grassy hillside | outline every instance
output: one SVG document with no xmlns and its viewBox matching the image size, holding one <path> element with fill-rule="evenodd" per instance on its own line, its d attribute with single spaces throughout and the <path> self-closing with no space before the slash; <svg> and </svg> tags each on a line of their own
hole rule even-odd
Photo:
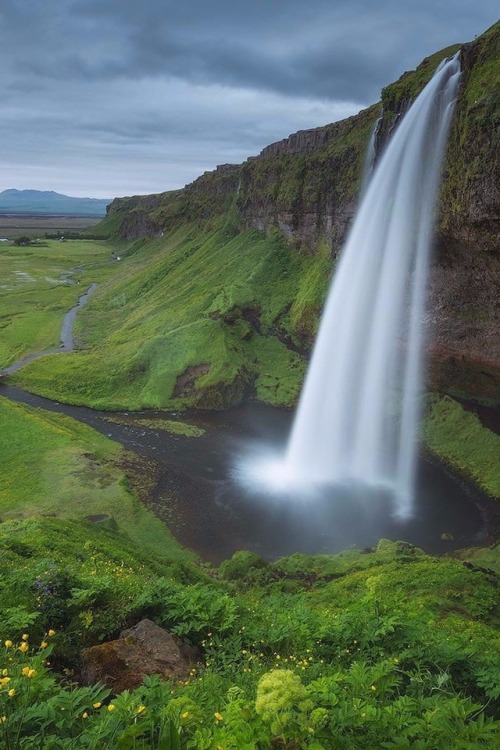
<svg viewBox="0 0 500 750">
<path fill-rule="evenodd" d="M 46 357 L 26 367 L 12 381 L 40 394 L 66 401 L 105 408 L 177 407 L 190 405 L 219 408 L 239 403 L 244 394 L 254 393 L 260 400 L 279 405 L 294 403 L 304 371 L 304 360 L 295 349 L 298 334 L 312 336 L 328 282 L 330 259 L 327 251 L 303 257 L 294 252 L 278 233 L 268 237 L 255 230 L 239 233 L 226 221 L 216 229 L 202 231 L 196 226 L 185 226 L 157 240 L 132 244 L 118 274 L 101 286 L 78 317 L 76 331 L 84 350 L 63 356 Z"/>
<path fill-rule="evenodd" d="M 120 446 L 88 427 L 65 416 L 35 409 L 0 398 L 0 451 L 2 467 L 0 490 L 0 519 L 4 521 L 29 517 L 51 516 L 69 519 L 102 516 L 112 518 L 111 524 L 137 543 L 163 557 L 168 554 L 171 558 L 188 559 L 189 553 L 181 549 L 163 524 L 135 498 L 119 465 L 124 452 Z"/>
</svg>

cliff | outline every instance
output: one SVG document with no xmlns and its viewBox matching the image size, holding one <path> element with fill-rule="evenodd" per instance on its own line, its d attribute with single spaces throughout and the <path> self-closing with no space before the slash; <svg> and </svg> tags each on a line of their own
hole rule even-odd
<svg viewBox="0 0 500 750">
<path fill-rule="evenodd" d="M 398 121 L 432 75 L 439 61 L 460 49 L 463 73 L 445 164 L 437 224 L 436 250 L 430 283 L 427 326 L 433 386 L 451 393 L 465 394 L 480 399 L 498 398 L 500 387 L 500 346 L 498 310 L 499 270 L 498 220 L 500 203 L 498 158 L 500 23 L 470 44 L 450 47 L 425 59 L 415 71 L 406 73 L 382 91 L 381 102 L 341 122 L 299 132 L 271 145 L 241 165 L 224 165 L 206 173 L 182 190 L 157 195 L 114 200 L 101 227 L 130 240 L 141 236 L 154 237 L 194 221 L 202 229 L 229 213 L 241 232 L 253 227 L 268 234 L 278 229 L 300 256 L 318 252 L 319 247 L 326 247 L 333 262 L 345 238 L 356 207 L 368 141 L 377 121 L 376 151 L 379 156 Z M 310 321 L 295 328 L 298 349 L 309 348 L 316 327 Z"/>
</svg>

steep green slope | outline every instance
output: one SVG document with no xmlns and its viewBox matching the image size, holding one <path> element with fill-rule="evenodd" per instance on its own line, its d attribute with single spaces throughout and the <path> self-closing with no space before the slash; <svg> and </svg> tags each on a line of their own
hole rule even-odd
<svg viewBox="0 0 500 750">
<path fill-rule="evenodd" d="M 329 256 L 326 251 L 304 257 L 294 252 L 277 233 L 268 238 L 254 229 L 239 234 L 226 222 L 216 230 L 202 232 L 197 226 L 186 226 L 155 241 L 135 243 L 120 266 L 120 274 L 100 287 L 77 319 L 77 331 L 84 350 L 72 354 L 44 357 L 18 372 L 12 381 L 36 392 L 66 401 L 108 408 L 130 408 L 190 405 L 219 408 L 238 403 L 245 394 L 254 394 L 262 400 L 276 404 L 293 404 L 304 372 L 304 360 L 297 352 L 298 336 L 312 336 L 328 280 Z"/>
</svg>

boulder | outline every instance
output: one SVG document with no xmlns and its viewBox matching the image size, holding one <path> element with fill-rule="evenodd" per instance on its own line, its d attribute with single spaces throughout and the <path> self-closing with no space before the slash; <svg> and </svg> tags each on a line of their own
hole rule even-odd
<svg viewBox="0 0 500 750">
<path fill-rule="evenodd" d="M 199 651 L 193 646 L 183 643 L 173 635 L 150 620 L 146 618 L 133 627 L 122 632 L 119 639 L 82 650 L 82 680 L 88 685 L 101 682 L 116 693 L 126 689 L 131 690 L 139 686 L 146 675 L 157 674 L 165 678 L 186 678 L 196 662 L 200 659 Z"/>
</svg>

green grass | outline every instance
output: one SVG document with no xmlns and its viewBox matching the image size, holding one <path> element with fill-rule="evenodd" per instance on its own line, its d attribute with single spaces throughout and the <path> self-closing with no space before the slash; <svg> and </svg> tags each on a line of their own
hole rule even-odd
<svg viewBox="0 0 500 750">
<path fill-rule="evenodd" d="M 10 364 L 26 355 L 59 345 L 62 318 L 92 282 L 101 282 L 117 270 L 117 263 L 111 259 L 111 247 L 105 243 L 93 241 L 66 241 L 46 240 L 37 245 L 22 247 L 3 245 L 0 249 L 0 289 L 2 297 L 2 306 L 0 316 L 0 368 Z"/>
<path fill-rule="evenodd" d="M 423 438 L 427 446 L 438 456 L 457 470 L 473 479 L 477 484 L 491 496 L 500 498 L 500 437 L 483 426 L 476 415 L 467 411 L 458 403 L 449 397 L 434 397 L 430 399 L 429 412 L 423 424 Z"/>
<path fill-rule="evenodd" d="M 304 277 L 306 286 L 311 286 L 313 277 L 324 288 L 324 271 L 329 261 L 325 254 L 302 256 L 287 245 L 277 233 L 268 238 L 254 229 L 238 235 L 226 225 L 203 234 L 197 227 L 184 227 L 158 240 L 134 243 L 120 266 L 120 272 L 99 288 L 77 318 L 76 331 L 84 350 L 62 356 L 45 357 L 29 365 L 13 377 L 11 381 L 32 391 L 60 400 L 108 409 L 155 407 L 181 408 L 190 405 L 219 409 L 237 403 L 253 386 L 260 398 L 278 406 L 295 402 L 305 369 L 302 357 L 287 347 L 287 337 L 293 338 L 296 330 L 305 325 L 305 303 L 299 299 L 303 285 L 297 280 Z M 184 392 L 174 393 L 177 379 L 191 368 L 201 367 L 205 370 Z M 311 309 L 319 304 L 313 300 L 309 303 L 307 325 L 311 325 Z M 311 271 L 318 263 L 321 267 L 320 275 Z M 298 309 L 293 308 L 293 302 L 299 293 Z"/>
<path fill-rule="evenodd" d="M 34 516 L 54 516 L 67 519 L 81 519 L 87 516 L 109 514 L 117 523 L 119 530 L 144 547 L 164 557 L 187 559 L 190 554 L 179 546 L 162 523 L 137 500 L 128 487 L 128 482 L 118 464 L 124 453 L 121 446 L 82 424 L 65 416 L 35 409 L 0 398 L 0 451 L 2 466 L 2 485 L 0 491 L 0 516 L 3 521 Z"/>
</svg>

